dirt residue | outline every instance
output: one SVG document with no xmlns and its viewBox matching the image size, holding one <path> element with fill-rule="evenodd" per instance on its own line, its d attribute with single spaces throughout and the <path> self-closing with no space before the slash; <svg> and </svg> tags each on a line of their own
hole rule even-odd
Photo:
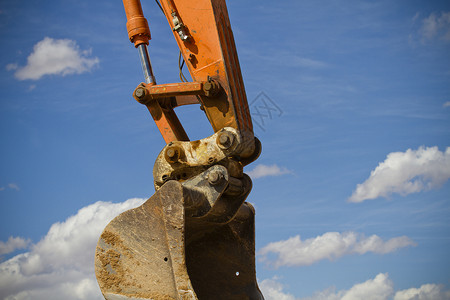
<svg viewBox="0 0 450 300">
<path fill-rule="evenodd" d="M 168 295 L 164 295 L 153 293 L 137 293 L 139 294 L 127 295 L 129 297 L 146 298 L 156 300 L 176 300 L 176 298 L 174 298 Z"/>
<path fill-rule="evenodd" d="M 126 238 L 122 239 L 121 236 L 113 231 L 105 230 L 101 236 L 103 243 L 99 243 L 96 250 L 96 272 L 97 280 L 100 286 L 102 293 L 107 294 L 115 294 L 138 298 L 160 300 L 176 300 L 169 287 L 167 293 L 170 295 L 165 294 L 163 289 L 159 286 L 152 287 L 152 285 L 160 285 L 158 283 L 143 277 L 138 270 L 141 266 L 142 262 L 136 260 L 133 257 L 132 247 L 126 243 L 129 240 Z"/>
<path fill-rule="evenodd" d="M 121 238 L 116 234 L 106 230 L 102 233 L 101 237 L 105 243 L 106 243 L 112 246 L 113 247 L 117 245 L 118 246 L 122 248 L 124 248 L 125 247 Z"/>
<path fill-rule="evenodd" d="M 114 292 L 121 292 L 123 287 L 132 285 L 128 279 L 129 269 L 121 263 L 126 259 L 122 256 L 125 255 L 130 259 L 133 257 L 128 247 L 126 247 L 122 239 L 115 233 L 106 230 L 102 233 L 101 237 L 106 245 L 106 249 L 97 248 L 97 258 L 100 263 L 100 267 L 97 271 L 97 278 L 102 290 Z"/>
<path fill-rule="evenodd" d="M 101 264 L 101 268 L 97 271 L 97 279 L 100 285 L 102 290 L 117 292 L 123 291 L 122 290 L 121 286 L 125 285 L 124 278 L 125 273 L 120 259 L 121 257 L 120 253 L 113 249 L 110 249 L 106 251 L 102 249 L 101 251 L 97 251 L 97 257 Z"/>
<path fill-rule="evenodd" d="M 201 140 L 197 140 L 195 141 L 191 141 L 190 143 L 192 147 L 193 150 L 196 150 L 199 146 L 201 142 L 199 141 Z"/>
</svg>

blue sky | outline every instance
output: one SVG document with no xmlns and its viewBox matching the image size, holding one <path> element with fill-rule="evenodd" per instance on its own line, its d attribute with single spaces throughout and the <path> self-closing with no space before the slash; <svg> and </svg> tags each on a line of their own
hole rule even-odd
<svg viewBox="0 0 450 300">
<path fill-rule="evenodd" d="M 263 145 L 262 156 L 245 170 L 253 177 L 254 188 L 248 199 L 256 208 L 257 277 L 266 299 L 450 299 L 450 130 L 450 1 L 235 1 L 227 2 L 256 133 Z M 163 140 L 145 108 L 132 99 L 131 93 L 143 78 L 137 54 L 127 37 L 122 1 L 0 1 L 0 126 L 2 142 L 0 161 L 0 298 L 5 299 L 49 299 L 57 293 L 66 299 L 101 299 L 93 274 L 93 253 L 97 237 L 108 221 L 123 210 L 134 207 L 153 194 L 152 169 L 155 158 L 164 145 Z M 178 51 L 167 22 L 153 1 L 142 1 L 151 29 L 150 55 L 158 83 L 178 82 Z M 197 106 L 177 110 L 191 138 L 203 138 L 213 133 Z"/>
</svg>

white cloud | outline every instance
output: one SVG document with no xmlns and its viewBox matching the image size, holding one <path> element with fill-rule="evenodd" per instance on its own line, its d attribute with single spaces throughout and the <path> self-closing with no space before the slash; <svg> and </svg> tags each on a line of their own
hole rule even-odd
<svg viewBox="0 0 450 300">
<path fill-rule="evenodd" d="M 354 300 L 358 299 L 375 300 L 380 300 L 387 299 L 392 294 L 393 290 L 393 282 L 389 279 L 387 274 L 379 273 L 374 279 L 370 279 L 362 283 L 354 285 L 350 290 L 343 292 L 342 300 Z"/>
<path fill-rule="evenodd" d="M 297 65 L 303 67 L 305 67 L 317 69 L 328 67 L 329 66 L 325 63 L 324 62 L 308 58 L 307 58 L 295 56 L 293 57 L 291 57 L 291 66 L 292 64 Z"/>
<path fill-rule="evenodd" d="M 420 12 L 417 12 L 413 18 L 412 19 L 413 23 L 417 21 L 421 14 Z"/>
<path fill-rule="evenodd" d="M 23 67 L 17 67 L 17 65 L 11 64 L 7 66 L 10 70 L 17 69 L 15 73 L 15 77 L 20 80 L 27 80 L 25 79 L 37 80 L 46 75 L 59 75 L 63 76 L 71 74 L 79 74 L 89 71 L 100 62 L 97 57 L 88 57 L 91 55 L 90 51 L 81 51 L 75 41 L 67 39 L 54 39 L 47 37 L 35 45 L 32 52 L 27 60 L 27 65 Z"/>
<path fill-rule="evenodd" d="M 405 152 L 393 152 L 387 155 L 385 161 L 379 164 L 371 173 L 370 177 L 362 184 L 358 184 L 354 192 L 348 200 L 350 202 L 361 202 L 365 200 L 381 197 L 387 197 L 394 193 L 405 195 L 426 190 L 440 186 L 450 178 L 450 146 L 443 152 L 439 151 L 437 147 L 421 147 L 416 150 L 409 149 Z"/>
<path fill-rule="evenodd" d="M 15 63 L 11 63 L 6 65 L 6 70 L 9 71 L 15 70 L 18 69 L 18 65 Z"/>
<path fill-rule="evenodd" d="M 381 254 L 385 254 L 393 252 L 401 248 L 416 245 L 413 241 L 405 236 L 397 237 L 384 241 L 376 235 L 366 237 L 362 234 L 351 232 L 340 233 L 336 232 L 329 232 L 319 236 L 302 241 L 299 235 L 286 240 L 270 243 L 261 249 L 258 253 L 260 260 L 269 264 L 277 268 L 283 266 L 303 266 L 310 265 L 324 259 L 334 260 L 345 255 L 357 254 L 361 255 L 370 252 Z M 272 253 L 277 256 L 275 260 L 269 259 L 268 255 Z"/>
<path fill-rule="evenodd" d="M 423 40 L 430 40 L 437 37 L 446 41 L 450 41 L 450 12 L 441 12 L 440 15 L 433 12 L 426 18 L 422 20 L 422 25 L 419 31 L 423 38 Z"/>
<path fill-rule="evenodd" d="M 360 299 L 369 300 L 446 300 L 450 299 L 450 290 L 444 290 L 444 286 L 433 284 L 425 284 L 418 288 L 414 288 L 398 291 L 394 294 L 394 283 L 390 279 L 387 273 L 379 273 L 374 279 L 370 279 L 362 283 L 356 284 L 348 290 L 343 290 L 337 291 L 333 286 L 322 291 L 315 292 L 313 296 L 304 298 L 297 298 L 293 295 L 283 291 L 284 286 L 278 280 L 278 278 L 266 279 L 259 284 L 261 290 L 266 300 L 362 300 Z"/>
<path fill-rule="evenodd" d="M 275 164 L 273 165 L 268 166 L 268 165 L 259 164 L 252 170 L 246 173 L 253 179 L 269 176 L 278 176 L 287 174 L 291 174 L 293 173 L 289 170 L 283 167 L 281 168 Z"/>
<path fill-rule="evenodd" d="M 316 292 L 313 296 L 304 298 L 297 298 L 290 294 L 283 292 L 283 285 L 278 282 L 276 278 L 272 279 L 264 280 L 259 284 L 266 300 L 343 300 L 388 300 L 393 294 L 393 282 L 388 278 L 388 274 L 379 273 L 374 279 L 370 279 L 362 283 L 359 283 L 355 285 L 348 290 L 343 290 L 336 292 L 334 287 L 331 287 L 323 291 Z"/>
<path fill-rule="evenodd" d="M 28 238 L 27 240 L 20 237 L 9 237 L 8 241 L 6 242 L 0 241 L 0 255 L 8 254 L 9 253 L 13 252 L 18 249 L 23 249 L 27 248 L 30 243 L 30 241 Z"/>
<path fill-rule="evenodd" d="M 80 209 L 77 214 L 60 223 L 53 224 L 44 238 L 36 244 L 32 246 L 28 252 L 16 256 L 0 264 L 0 299 L 11 300 L 34 300 L 55 299 L 55 294 L 60 299 L 72 300 L 79 299 L 103 299 L 95 278 L 94 269 L 94 255 L 97 241 L 103 229 L 110 220 L 125 210 L 136 207 L 142 203 L 144 199 L 131 199 L 121 203 L 98 202 Z"/>
<path fill-rule="evenodd" d="M 397 292 L 394 297 L 394 300 L 430 300 L 428 299 L 437 300 L 446 300 L 450 299 L 450 291 L 444 291 L 442 285 L 430 284 L 425 284 L 418 288 L 412 288 L 400 291 Z"/>
<path fill-rule="evenodd" d="M 317 300 L 321 299 L 328 300 L 362 300 L 360 299 L 369 300 L 387 300 L 392 295 L 393 291 L 393 285 L 392 281 L 388 278 L 388 274 L 379 273 L 374 279 L 370 279 L 362 283 L 359 283 L 355 285 L 348 290 L 343 290 L 336 292 L 331 288 L 321 292 L 316 293 L 313 297 L 308 298 L 304 299 L 313 300 Z"/>
<path fill-rule="evenodd" d="M 275 277 L 271 279 L 266 279 L 259 283 L 259 287 L 261 291 L 264 296 L 265 300 L 293 300 L 297 299 L 291 294 L 288 294 L 284 292 L 283 291 L 284 286 L 279 282 L 278 281 L 276 277 Z"/>
<path fill-rule="evenodd" d="M 20 189 L 17 184 L 13 183 L 9 183 L 8 186 L 10 189 L 15 189 L 13 190 L 19 191 Z"/>
<path fill-rule="evenodd" d="M 444 103 L 443 106 L 444 108 L 449 107 L 450 107 L 450 101 L 448 101 Z"/>
<path fill-rule="evenodd" d="M 20 189 L 18 185 L 14 183 L 10 183 L 6 186 L 10 189 L 17 190 L 15 191 L 20 191 Z M 5 187 L 0 187 L 0 191 L 2 191 L 6 189 Z"/>
<path fill-rule="evenodd" d="M 336 289 L 334 286 L 326 289 L 322 291 L 315 292 L 312 297 L 296 298 L 296 300 L 340 300 L 345 293 L 346 291 L 345 290 L 337 292 L 336 293 Z M 275 300 L 273 299 L 265 299 L 268 300 Z"/>
</svg>

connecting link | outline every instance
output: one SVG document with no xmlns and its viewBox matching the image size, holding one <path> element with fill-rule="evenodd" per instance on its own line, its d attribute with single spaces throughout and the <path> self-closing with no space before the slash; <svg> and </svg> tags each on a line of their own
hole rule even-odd
<svg viewBox="0 0 450 300">
<path fill-rule="evenodd" d="M 219 165 L 214 165 L 201 173 L 187 180 L 182 183 L 183 187 L 187 190 L 185 198 L 186 208 L 186 216 L 193 217 L 198 221 L 218 223 L 225 223 L 231 220 L 236 214 L 250 191 L 252 186 L 250 178 L 244 174 L 241 179 L 231 177 L 226 167 Z"/>
<path fill-rule="evenodd" d="M 218 82 L 214 80 L 210 79 L 208 81 L 192 82 L 188 82 L 165 84 L 144 84 L 142 83 L 138 85 L 133 94 L 134 98 L 140 103 L 145 105 L 149 104 L 149 101 L 159 99 L 165 100 L 169 97 L 183 96 L 190 95 L 199 95 L 209 97 L 213 97 L 218 95 L 223 90 Z"/>
</svg>

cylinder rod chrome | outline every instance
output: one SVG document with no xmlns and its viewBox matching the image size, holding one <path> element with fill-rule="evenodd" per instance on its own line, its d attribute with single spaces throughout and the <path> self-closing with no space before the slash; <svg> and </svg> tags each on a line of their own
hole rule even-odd
<svg viewBox="0 0 450 300">
<path fill-rule="evenodd" d="M 143 71 L 146 83 L 149 84 L 149 83 L 156 84 L 156 81 L 153 72 L 147 47 L 147 45 L 145 44 L 141 44 L 137 47 L 138 49 L 140 58 Z"/>
</svg>

